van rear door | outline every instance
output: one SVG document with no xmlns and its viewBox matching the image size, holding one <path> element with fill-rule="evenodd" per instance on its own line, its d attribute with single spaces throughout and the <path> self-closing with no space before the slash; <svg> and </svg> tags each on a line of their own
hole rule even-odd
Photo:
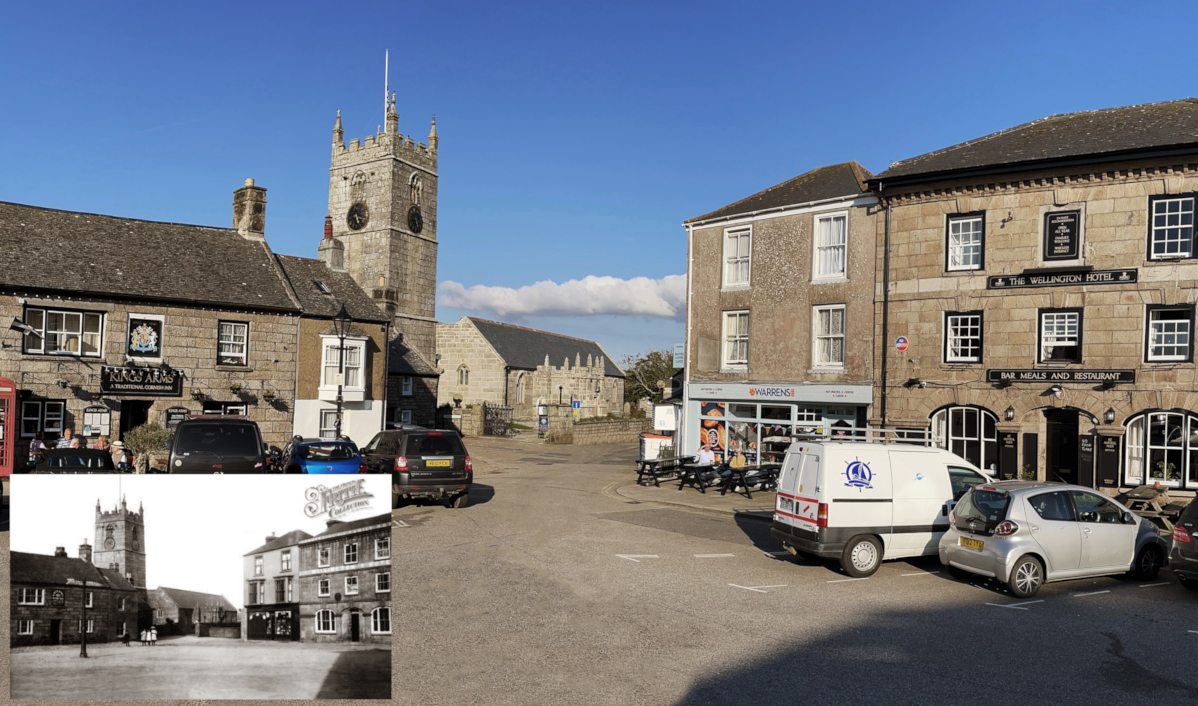
<svg viewBox="0 0 1198 706">
<path fill-rule="evenodd" d="M 818 499 L 815 492 L 815 487 L 819 466 L 819 457 L 810 446 L 801 446 L 794 444 L 785 458 L 777 495 L 775 518 L 784 523 L 808 532 L 816 532 L 818 525 Z"/>
</svg>

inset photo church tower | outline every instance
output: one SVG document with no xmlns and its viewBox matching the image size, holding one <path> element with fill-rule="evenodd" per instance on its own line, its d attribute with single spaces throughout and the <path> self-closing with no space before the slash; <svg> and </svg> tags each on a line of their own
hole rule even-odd
<svg viewBox="0 0 1198 706">
<path fill-rule="evenodd" d="M 343 247 L 343 267 L 383 310 L 394 317 L 393 327 L 408 347 L 418 351 L 429 363 L 435 362 L 436 340 L 435 304 L 437 260 L 437 157 L 438 139 L 434 115 L 427 145 L 400 134 L 394 92 L 386 102 L 385 126 L 374 135 L 344 143 L 340 110 L 333 131 L 328 210 L 333 236 Z"/>
<path fill-rule="evenodd" d="M 119 506 L 112 511 L 101 511 L 99 499 L 96 504 L 93 566 L 109 569 L 114 563 L 121 576 L 131 577 L 130 581 L 136 588 L 144 590 L 146 586 L 146 560 L 144 538 L 144 512 L 140 504 L 138 512 L 129 511 L 123 496 Z"/>
</svg>

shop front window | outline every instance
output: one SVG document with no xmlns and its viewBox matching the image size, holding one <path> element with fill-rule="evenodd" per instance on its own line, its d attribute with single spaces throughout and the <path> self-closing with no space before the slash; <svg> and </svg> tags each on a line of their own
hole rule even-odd
<svg viewBox="0 0 1198 706">
<path fill-rule="evenodd" d="M 932 428 L 936 445 L 960 456 L 981 469 L 991 471 L 997 469 L 997 417 L 987 410 L 974 407 L 955 406 L 939 410 L 932 415 Z"/>
<path fill-rule="evenodd" d="M 1128 485 L 1153 485 L 1157 483 L 1164 487 L 1198 486 L 1198 444 L 1191 443 L 1191 436 L 1198 432 L 1198 416 L 1182 412 L 1151 411 L 1135 416 L 1127 421 L 1124 443 L 1124 482 Z"/>
</svg>

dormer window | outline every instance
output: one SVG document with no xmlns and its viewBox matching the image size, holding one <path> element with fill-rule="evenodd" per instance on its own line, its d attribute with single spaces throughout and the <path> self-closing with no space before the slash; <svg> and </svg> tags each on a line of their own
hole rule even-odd
<svg viewBox="0 0 1198 706">
<path fill-rule="evenodd" d="M 325 295 L 331 295 L 334 293 L 332 291 L 323 281 L 315 280 L 314 283 L 319 292 Z"/>
</svg>

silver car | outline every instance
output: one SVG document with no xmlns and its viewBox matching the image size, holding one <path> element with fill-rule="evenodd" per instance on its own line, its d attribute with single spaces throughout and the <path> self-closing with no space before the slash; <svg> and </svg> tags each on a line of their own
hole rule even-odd
<svg viewBox="0 0 1198 706">
<path fill-rule="evenodd" d="M 1045 582 L 1131 572 L 1137 578 L 1148 580 L 1156 577 L 1167 555 L 1167 546 L 1151 522 L 1137 516 L 1112 499 L 1092 489 L 1063 483 L 1008 481 L 974 486 L 957 504 L 950 515 L 950 528 L 939 541 L 939 561 L 960 577 L 970 574 L 992 577 L 1006 584 L 1012 594 L 1022 599 L 1035 595 Z"/>
</svg>

